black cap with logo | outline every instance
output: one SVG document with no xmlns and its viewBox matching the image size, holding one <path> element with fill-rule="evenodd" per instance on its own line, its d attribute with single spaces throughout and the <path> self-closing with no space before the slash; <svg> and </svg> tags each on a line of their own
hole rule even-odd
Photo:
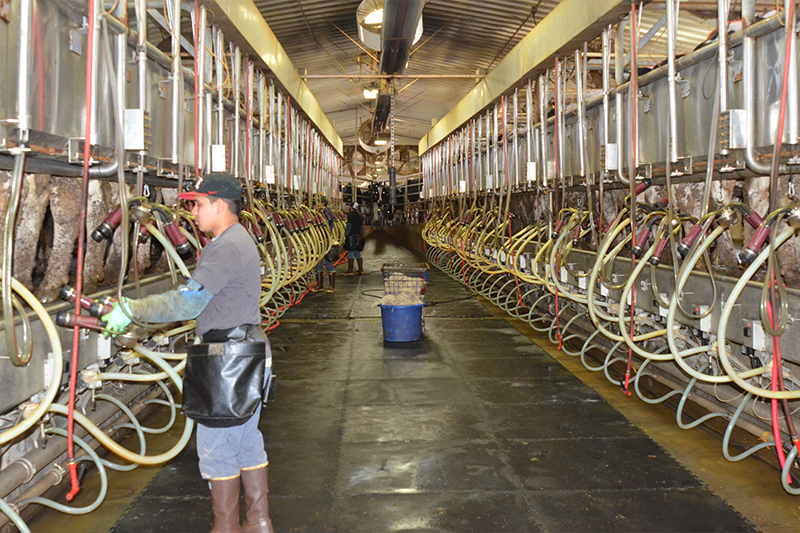
<svg viewBox="0 0 800 533">
<path fill-rule="evenodd" d="M 241 183 L 236 177 L 229 173 L 213 173 L 203 176 L 195 191 L 191 191 L 180 193 L 179 197 L 185 200 L 194 200 L 199 196 L 237 200 L 241 200 L 242 187 Z"/>
</svg>

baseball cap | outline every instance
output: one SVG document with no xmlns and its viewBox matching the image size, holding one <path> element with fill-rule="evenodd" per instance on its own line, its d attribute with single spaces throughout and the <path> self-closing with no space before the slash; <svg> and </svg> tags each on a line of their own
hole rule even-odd
<svg viewBox="0 0 800 533">
<path fill-rule="evenodd" d="M 354 202 L 351 205 L 351 207 L 354 209 L 358 209 L 359 205 L 358 203 Z"/>
<path fill-rule="evenodd" d="M 236 177 L 229 173 L 213 173 L 203 176 L 202 180 L 195 190 L 181 193 L 177 196 L 185 200 L 194 200 L 199 196 L 239 200 L 241 197 L 242 186 L 240 182 Z"/>
</svg>

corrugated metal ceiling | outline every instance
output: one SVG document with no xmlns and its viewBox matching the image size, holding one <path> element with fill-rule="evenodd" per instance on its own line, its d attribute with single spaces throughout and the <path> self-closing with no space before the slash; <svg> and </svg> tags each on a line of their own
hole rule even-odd
<svg viewBox="0 0 800 533">
<path fill-rule="evenodd" d="M 281 43 L 300 74 L 321 75 L 353 75 L 350 79 L 307 79 L 308 85 L 347 146 L 355 144 L 358 126 L 371 118 L 374 102 L 363 98 L 363 89 L 373 81 L 359 78 L 359 74 L 375 74 L 377 53 L 363 50 L 358 39 L 356 12 L 361 0 L 256 0 L 255 4 Z M 427 0 L 423 12 L 424 35 L 411 54 L 406 74 L 475 74 L 477 70 L 489 71 L 558 4 L 560 0 Z M 414 145 L 431 127 L 431 121 L 443 117 L 476 84 L 474 79 L 399 79 L 394 82 L 399 93 L 396 103 L 396 144 Z M 715 27 L 716 0 L 681 2 L 678 53 L 689 52 L 705 39 Z M 650 42 L 642 47 L 640 64 L 654 64 L 663 60 L 666 52 L 666 36 L 662 29 Z M 646 6 L 641 18 L 640 35 L 644 35 L 664 15 L 665 3 L 653 2 Z M 773 1 L 758 1 L 761 12 L 774 5 Z M 733 12 L 730 18 L 735 19 L 739 13 Z"/>
<path fill-rule="evenodd" d="M 347 146 L 354 144 L 358 124 L 371 118 L 373 102 L 364 99 L 362 90 L 374 80 L 357 79 L 358 74 L 374 74 L 376 63 L 354 41 L 359 43 L 355 13 L 361 0 L 330 1 L 324 0 L 262 1 L 254 2 L 301 74 L 353 74 L 353 79 L 310 79 L 306 82 Z M 489 70 L 559 2 L 552 0 L 489 0 L 478 2 L 471 0 L 429 0 L 423 10 L 424 34 L 413 51 L 405 74 L 474 74 L 477 69 Z M 399 93 L 396 102 L 396 143 L 414 145 L 431 128 L 431 118 L 441 118 L 475 85 L 475 79 L 398 79 L 395 84 Z"/>
</svg>

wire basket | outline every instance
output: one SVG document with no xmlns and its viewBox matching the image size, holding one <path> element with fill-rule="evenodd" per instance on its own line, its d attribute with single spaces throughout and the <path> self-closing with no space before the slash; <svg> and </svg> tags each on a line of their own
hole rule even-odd
<svg viewBox="0 0 800 533">
<path fill-rule="evenodd" d="M 427 279 L 429 267 L 428 263 L 412 264 L 408 265 L 396 263 L 391 263 L 382 265 L 381 269 L 383 276 L 384 288 L 386 295 L 417 297 L 423 303 L 427 283 Z"/>
</svg>

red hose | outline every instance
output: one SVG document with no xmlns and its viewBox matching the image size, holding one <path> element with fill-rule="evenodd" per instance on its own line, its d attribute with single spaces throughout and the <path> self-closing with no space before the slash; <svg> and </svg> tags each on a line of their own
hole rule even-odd
<svg viewBox="0 0 800 533">
<path fill-rule="evenodd" d="M 93 61 L 95 41 L 94 36 L 96 17 L 95 0 L 89 0 L 88 7 L 89 13 L 88 22 L 86 81 L 86 105 L 84 155 L 80 211 L 80 227 L 78 235 L 77 261 L 75 290 L 76 294 L 74 313 L 79 316 L 81 310 L 80 303 L 83 286 L 83 271 L 87 207 L 89 170 L 91 155 L 91 137 L 93 74 Z M 73 436 L 74 432 L 74 414 L 76 391 L 80 327 L 76 324 L 73 328 L 72 353 L 70 369 L 67 436 L 67 444 L 71 485 L 71 490 L 66 496 L 67 501 L 71 501 L 80 490 L 75 461 Z M 116 155 L 121 158 L 121 153 Z"/>
<path fill-rule="evenodd" d="M 637 61 L 638 39 L 638 27 L 636 23 L 636 5 L 632 2 L 631 7 L 631 79 L 632 111 L 631 140 L 632 162 L 629 174 L 629 179 L 631 186 L 631 231 L 632 237 L 631 246 L 636 247 L 636 204 L 635 183 L 637 171 L 638 147 L 637 143 L 638 133 L 638 65 Z M 632 370 L 633 349 L 629 347 L 623 390 L 624 395 L 631 396 L 629 386 Z M 633 343 L 635 316 L 635 284 L 630 293 L 630 339 Z M 636 260 L 634 254 L 631 254 L 631 272 L 635 270 Z"/>
<path fill-rule="evenodd" d="M 786 17 L 786 38 L 783 75 L 778 125 L 772 163 L 770 190 L 770 210 L 774 211 L 777 194 L 776 186 L 780 162 L 780 155 L 784 130 L 790 72 L 791 36 L 795 26 L 795 0 L 788 2 Z M 782 367 L 780 341 L 779 337 L 773 337 L 773 377 L 771 386 L 773 391 L 777 386 L 782 392 L 786 389 L 781 371 Z M 777 409 L 777 399 L 771 399 L 771 405 L 776 447 L 782 467 L 785 462 L 784 452 L 780 442 Z M 797 435 L 788 402 L 785 398 L 782 403 L 792 443 L 800 449 L 800 440 Z M 775 299 L 775 285 L 777 281 L 773 272 L 769 281 L 771 298 Z M 774 319 L 771 301 L 767 301 L 767 309 L 770 321 L 774 328 Z M 788 480 L 791 484 L 791 475 Z"/>
<path fill-rule="evenodd" d="M 770 400 L 771 406 L 772 427 L 775 446 L 781 468 L 782 470 L 786 460 L 782 442 L 779 424 L 778 401 L 775 397 Z M 773 363 L 772 368 L 771 391 L 778 391 L 778 382 L 781 370 L 780 357 L 780 341 L 779 337 L 773 337 Z M 769 320 L 773 328 L 775 327 L 773 315 L 772 303 L 768 300 L 766 303 Z M 791 475 L 787 481 L 791 484 Z"/>
</svg>

